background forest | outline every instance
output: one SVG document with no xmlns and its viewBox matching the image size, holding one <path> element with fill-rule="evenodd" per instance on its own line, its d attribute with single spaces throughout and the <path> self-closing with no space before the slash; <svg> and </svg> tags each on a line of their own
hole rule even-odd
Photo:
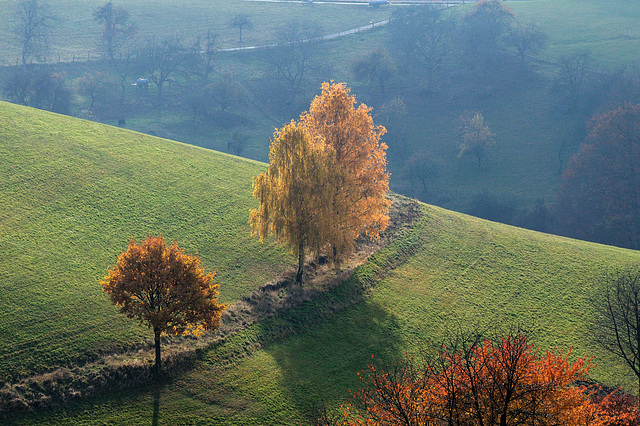
<svg viewBox="0 0 640 426">
<path fill-rule="evenodd" d="M 347 81 L 360 101 L 374 107 L 375 123 L 387 126 L 392 190 L 447 208 L 514 225 L 630 247 L 636 246 L 612 227 L 606 231 L 576 230 L 576 211 L 557 203 L 562 180 L 571 157 L 585 140 L 593 118 L 626 103 L 640 103 L 640 76 L 632 53 L 638 37 L 633 17 L 640 15 L 640 8 L 632 2 L 569 1 L 559 5 L 552 1 L 508 2 L 487 1 L 448 8 L 432 5 L 381 7 L 318 4 L 216 3 L 193 1 L 176 15 L 170 2 L 96 2 L 21 0 L 3 9 L 0 83 L 4 100 L 122 126 L 163 137 L 265 161 L 273 128 L 301 114 L 324 80 Z M 473 115 L 486 132 L 484 140 L 470 141 Z M 361 31 L 326 41 L 319 36 L 357 28 Z M 580 220 L 602 221 L 602 213 L 582 210 Z M 592 193 L 581 205 L 599 202 Z M 595 22 L 610 22 L 606 27 Z"/>
</svg>

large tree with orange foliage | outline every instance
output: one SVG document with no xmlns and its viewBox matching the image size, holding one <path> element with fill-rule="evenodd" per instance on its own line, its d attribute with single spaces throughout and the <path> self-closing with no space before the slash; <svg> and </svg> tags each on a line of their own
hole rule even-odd
<svg viewBox="0 0 640 426">
<path fill-rule="evenodd" d="M 444 347 L 423 366 L 418 367 L 412 360 L 404 360 L 388 369 L 379 370 L 372 364 L 365 379 L 366 387 L 354 395 L 355 405 L 346 405 L 345 410 L 346 424 L 355 425 L 593 425 L 598 424 L 598 406 L 590 401 L 588 393 L 574 382 L 585 378 L 591 366 L 588 360 L 579 358 L 569 363 L 570 354 L 549 352 L 542 354 L 522 335 L 509 335 L 496 341 L 482 340 L 455 350 Z"/>
<path fill-rule="evenodd" d="M 386 170 L 386 153 L 387 145 L 380 139 L 386 132 L 385 127 L 374 125 L 370 112 L 371 108 L 362 103 L 356 108 L 356 100 L 344 83 L 326 83 L 322 83 L 322 93 L 312 101 L 309 111 L 302 114 L 299 122 L 313 138 L 314 143 L 324 150 L 332 171 L 331 180 L 326 183 L 326 190 L 330 198 L 331 216 L 329 220 L 328 241 L 332 247 L 332 255 L 335 261 L 339 261 L 353 252 L 356 238 L 363 233 L 376 240 L 388 225 L 388 212 L 391 201 L 386 198 L 386 193 L 389 189 L 389 175 Z"/>
<path fill-rule="evenodd" d="M 260 200 L 260 206 L 250 212 L 251 231 L 262 239 L 272 234 L 298 257 L 297 282 L 302 283 L 302 271 L 305 255 L 327 253 L 332 261 L 339 262 L 350 255 L 355 248 L 355 241 L 362 233 L 376 240 L 388 225 L 388 210 L 391 202 L 386 199 L 389 175 L 386 171 L 386 145 L 379 140 L 386 130 L 381 126 L 375 126 L 370 113 L 371 109 L 363 104 L 355 108 L 355 98 L 344 84 L 323 83 L 322 94 L 312 101 L 309 111 L 302 114 L 299 124 L 292 123 L 277 131 L 271 143 L 268 171 L 253 179 L 253 195 Z"/>
<path fill-rule="evenodd" d="M 150 236 L 140 244 L 131 240 L 127 249 L 120 255 L 114 268 L 109 270 L 108 274 L 101 283 L 103 290 L 109 294 L 112 302 L 119 307 L 121 312 L 154 330 L 155 341 L 156 373 L 160 374 L 161 366 L 160 338 L 163 333 L 177 335 L 190 333 L 197 335 L 217 328 L 225 305 L 217 303 L 219 284 L 213 284 L 214 273 L 205 274 L 204 269 L 200 267 L 200 261 L 197 257 L 188 255 L 174 242 L 171 246 L 167 247 L 162 236 L 158 237 Z"/>
</svg>

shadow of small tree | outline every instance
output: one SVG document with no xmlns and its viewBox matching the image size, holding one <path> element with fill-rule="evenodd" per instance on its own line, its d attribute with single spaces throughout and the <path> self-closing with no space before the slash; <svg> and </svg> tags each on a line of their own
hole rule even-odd
<svg viewBox="0 0 640 426">
<path fill-rule="evenodd" d="M 162 388 L 158 387 L 152 390 L 153 398 L 153 409 L 152 426 L 157 426 L 159 421 L 160 407 L 160 403 L 161 389 Z"/>
</svg>

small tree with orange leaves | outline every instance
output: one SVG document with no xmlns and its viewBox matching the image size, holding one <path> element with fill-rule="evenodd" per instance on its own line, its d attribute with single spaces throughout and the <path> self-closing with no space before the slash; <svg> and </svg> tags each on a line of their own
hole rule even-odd
<svg viewBox="0 0 640 426">
<path fill-rule="evenodd" d="M 112 302 L 119 307 L 121 312 L 154 330 L 155 342 L 155 366 L 157 375 L 161 370 L 160 336 L 164 333 L 173 335 L 188 334 L 200 335 L 203 331 L 213 330 L 218 327 L 222 312 L 226 306 L 217 302 L 219 284 L 213 284 L 214 273 L 205 274 L 204 269 L 199 267 L 200 261 L 197 257 L 185 254 L 175 242 L 167 248 L 162 236 L 158 237 L 150 236 L 140 244 L 131 240 L 126 251 L 120 255 L 114 269 L 110 269 L 107 275 L 101 283 L 103 290 L 109 294 Z"/>
</svg>

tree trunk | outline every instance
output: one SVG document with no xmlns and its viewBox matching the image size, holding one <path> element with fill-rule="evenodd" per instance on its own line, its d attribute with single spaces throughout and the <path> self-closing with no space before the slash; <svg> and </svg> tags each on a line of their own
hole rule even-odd
<svg viewBox="0 0 640 426">
<path fill-rule="evenodd" d="M 161 332 L 158 328 L 154 328 L 155 340 L 155 372 L 158 377 L 160 376 L 161 368 L 161 361 L 160 338 Z"/>
<path fill-rule="evenodd" d="M 303 270 L 304 262 L 304 245 L 301 241 L 299 245 L 298 262 L 298 268 L 296 276 L 296 283 L 300 285 L 302 285 Z"/>
</svg>

